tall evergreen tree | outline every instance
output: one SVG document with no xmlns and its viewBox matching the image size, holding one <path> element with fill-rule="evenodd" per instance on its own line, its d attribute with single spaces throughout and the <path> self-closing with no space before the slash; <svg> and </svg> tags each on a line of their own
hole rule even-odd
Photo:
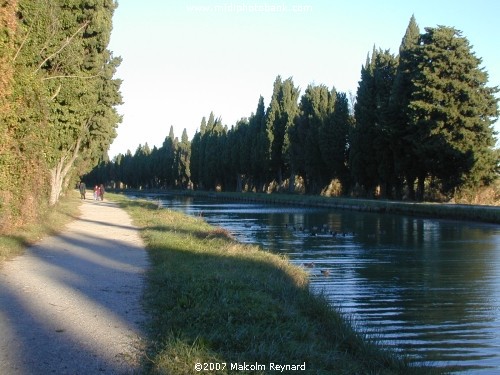
<svg viewBox="0 0 500 375">
<path fill-rule="evenodd" d="M 249 123 L 250 126 L 254 135 L 252 139 L 251 168 L 251 174 L 254 180 L 253 184 L 257 191 L 262 191 L 266 180 L 268 179 L 270 171 L 270 150 L 271 140 L 266 128 L 266 120 L 264 100 L 262 96 L 260 96 L 255 114 L 250 116 Z"/>
<path fill-rule="evenodd" d="M 243 191 L 243 183 L 249 178 L 251 161 L 252 145 L 251 131 L 249 121 L 245 118 L 241 118 L 236 124 L 227 134 L 227 142 L 225 148 L 224 160 L 225 162 L 225 170 L 228 176 L 230 176 L 226 184 L 228 188 L 233 188 L 237 191 Z"/>
<path fill-rule="evenodd" d="M 200 128 L 195 134 L 191 142 L 190 170 L 191 180 L 193 183 L 195 188 L 203 188 L 202 180 L 203 160 L 204 150 L 203 141 L 203 137 L 205 133 L 207 124 L 206 123 L 206 119 L 204 116 L 201 121 Z"/>
<path fill-rule="evenodd" d="M 374 46 L 372 57 L 368 56 L 365 64 L 361 70 L 361 79 L 358 86 L 356 98 L 356 103 L 354 107 L 355 123 L 352 133 L 352 146 L 350 150 L 349 162 L 354 181 L 366 190 L 369 194 L 373 194 L 378 181 L 378 177 L 377 173 L 378 165 L 375 158 L 376 150 L 373 141 L 378 137 L 375 128 L 377 107 L 375 99 L 376 95 L 373 70 L 374 66 L 373 62 L 377 52 Z"/>
<path fill-rule="evenodd" d="M 408 110 L 411 99 L 414 89 L 412 81 L 412 75 L 417 71 L 417 65 L 413 52 L 419 43 L 420 32 L 414 16 L 411 16 L 409 23 L 399 49 L 399 59 L 389 103 L 389 109 L 386 119 L 389 137 L 392 146 L 394 162 L 394 170 L 396 178 L 395 189 L 396 198 L 402 198 L 403 179 L 405 180 L 410 199 L 415 199 L 415 191 L 414 186 L 417 176 L 420 175 L 418 159 L 411 138 L 410 116 Z"/>
<path fill-rule="evenodd" d="M 321 156 L 327 168 L 327 175 L 329 180 L 336 178 L 339 180 L 342 186 L 342 193 L 347 194 L 351 187 L 351 178 L 348 166 L 349 156 L 349 136 L 353 126 L 354 120 L 349 110 L 349 102 L 346 94 L 342 92 L 337 92 L 333 110 L 325 120 L 320 130 L 319 143 L 320 144 Z"/>
<path fill-rule="evenodd" d="M 116 5 L 113 0 L 17 0 L 0 3 L 0 66 L 2 73 L 0 79 L 0 193 L 0 222 L 3 228 L 3 218 L 7 216 L 9 223 L 18 222 L 35 217 L 44 201 L 54 205 L 61 193 L 78 176 L 89 170 L 101 160 L 101 171 L 107 168 L 106 151 L 115 135 L 115 127 L 121 120 L 114 107 L 121 102 L 119 90 L 120 81 L 112 78 L 120 60 L 113 57 L 107 47 L 111 30 L 111 18 Z"/>
<path fill-rule="evenodd" d="M 20 0 L 19 11 L 24 38 L 19 50 L 20 59 L 27 57 L 26 63 L 45 88 L 48 101 L 48 121 L 51 125 L 47 138 L 50 146 L 45 151 L 46 159 L 50 169 L 51 185 L 50 203 L 54 204 L 58 199 L 64 186 L 68 184 L 72 176 L 75 160 L 84 153 L 87 159 L 93 158 L 95 164 L 103 156 L 112 140 L 116 136 L 115 129 L 120 119 L 114 107 L 122 102 L 119 92 L 120 81 L 112 78 L 120 60 L 113 58 L 107 47 L 111 33 L 112 15 L 116 5 L 113 0 L 102 0 L 90 2 L 86 0 L 45 0 L 38 2 Z"/>
<path fill-rule="evenodd" d="M 162 182 L 160 177 L 161 173 L 162 166 L 160 149 L 158 147 L 154 146 L 149 157 L 149 164 L 150 172 L 152 177 L 151 182 L 150 188 L 158 188 L 162 187 Z"/>
<path fill-rule="evenodd" d="M 304 178 L 306 182 L 306 191 L 311 192 L 320 192 L 329 182 L 328 167 L 323 158 L 321 150 L 330 147 L 321 140 L 321 132 L 324 128 L 328 119 L 333 113 L 336 98 L 336 94 L 335 90 L 329 90 L 326 86 L 322 85 L 317 86 L 309 85 L 302 96 L 299 105 L 300 113 L 295 122 L 294 126 L 289 128 L 289 133 L 292 145 L 290 149 L 291 160 L 291 164 Z"/>
<path fill-rule="evenodd" d="M 7 230 L 11 227 L 36 218 L 37 213 L 43 201 L 47 199 L 48 187 L 46 154 L 48 147 L 47 140 L 50 127 L 47 120 L 48 112 L 48 96 L 40 75 L 33 72 L 33 56 L 36 51 L 32 44 L 26 41 L 23 53 L 19 53 L 19 47 L 26 38 L 17 1 L 3 1 L 0 7 L 0 150 L 0 231 Z M 34 13 L 39 12 L 44 17 L 48 14 L 43 3 L 30 4 Z"/>
<path fill-rule="evenodd" d="M 181 136 L 181 140 L 178 145 L 177 152 L 177 178 L 180 188 L 185 189 L 188 187 L 190 180 L 190 163 L 191 145 L 189 141 L 186 129 L 184 128 Z"/>
<path fill-rule="evenodd" d="M 211 112 L 207 125 L 206 130 L 202 138 L 203 162 L 203 168 L 201 168 L 203 185 L 209 189 L 214 189 L 223 182 L 225 177 L 223 172 L 222 163 L 222 157 L 225 144 L 225 139 L 226 133 L 220 118 L 215 118 L 213 112 Z"/>
<path fill-rule="evenodd" d="M 135 174 L 133 170 L 134 166 L 133 165 L 133 156 L 131 152 L 131 150 L 127 150 L 127 151 L 123 157 L 122 162 L 122 169 L 123 173 L 122 176 L 123 180 L 122 180 L 126 187 L 136 187 Z"/>
<path fill-rule="evenodd" d="M 396 58 L 387 51 L 378 50 L 374 47 L 371 60 L 368 56 L 366 64 L 362 67 L 361 78 L 358 88 L 355 108 L 355 126 L 352 132 L 352 143 L 350 153 L 350 165 L 354 180 L 364 189 L 365 193 L 372 196 L 377 186 L 381 184 L 383 189 L 383 193 L 387 191 L 393 175 L 393 163 L 390 150 L 390 141 L 388 136 L 387 125 L 385 120 L 388 109 L 389 100 L 396 69 Z"/>
<path fill-rule="evenodd" d="M 174 168 L 176 148 L 175 141 L 175 137 L 173 129 L 173 126 L 171 126 L 169 131 L 169 135 L 165 139 L 159 151 L 160 155 L 159 160 L 161 164 L 160 171 L 160 181 L 162 182 L 162 186 L 167 187 L 172 187 L 175 185 Z"/>
<path fill-rule="evenodd" d="M 137 188 L 147 188 L 151 186 L 152 175 L 151 174 L 150 162 L 149 161 L 151 153 L 151 149 L 146 142 L 144 146 L 140 145 L 137 148 L 132 160 L 131 174 L 132 176 L 133 186 Z"/>
<path fill-rule="evenodd" d="M 412 120 L 414 149 L 417 151 L 419 164 L 423 167 L 419 174 L 420 199 L 423 198 L 424 179 L 429 176 L 437 179 L 442 192 L 447 194 L 463 184 L 474 187 L 489 183 L 496 177 L 495 173 L 498 161 L 496 153 L 493 149 L 495 142 L 492 124 L 498 117 L 498 100 L 494 95 L 499 91 L 497 87 L 487 87 L 488 75 L 480 66 L 482 60 L 475 56 L 467 39 L 455 28 L 440 26 L 436 28 L 426 28 L 426 32 L 420 37 L 420 43 L 412 52 L 418 68 L 412 78 L 414 89 L 409 106 L 409 115 Z"/>
<path fill-rule="evenodd" d="M 237 130 L 237 135 L 236 139 L 238 150 L 233 151 L 233 154 L 237 152 L 239 156 L 238 159 L 238 172 L 245 181 L 238 181 L 238 185 L 242 184 L 250 178 L 252 157 L 252 142 L 255 136 L 254 129 L 251 128 L 248 118 L 241 118 L 237 123 L 234 130 Z M 242 190 L 243 186 L 237 186 L 238 190 Z"/>
<path fill-rule="evenodd" d="M 393 146 L 395 141 L 391 138 L 392 130 L 391 124 L 388 118 L 390 97 L 396 73 L 397 65 L 397 60 L 395 56 L 388 51 L 379 51 L 375 57 L 373 75 L 376 95 L 375 100 L 376 105 L 375 122 L 375 130 L 377 138 L 373 139 L 376 154 L 374 155 L 378 165 L 377 172 L 382 197 L 386 197 L 393 198 L 393 189 L 397 182 L 397 178 L 394 166 L 395 164 Z"/>
<path fill-rule="evenodd" d="M 289 164 L 289 149 L 290 143 L 288 137 L 288 128 L 292 126 L 298 113 L 298 101 L 300 90 L 294 86 L 293 81 L 291 77 L 283 81 L 279 75 L 274 82 L 273 93 L 269 107 L 266 114 L 266 127 L 270 144 L 270 164 L 271 170 L 275 175 L 280 185 L 283 181 L 283 175 L 287 172 Z"/>
</svg>

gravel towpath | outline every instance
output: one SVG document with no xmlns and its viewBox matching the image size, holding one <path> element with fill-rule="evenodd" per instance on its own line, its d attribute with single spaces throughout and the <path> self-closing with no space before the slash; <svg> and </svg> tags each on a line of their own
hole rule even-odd
<svg viewBox="0 0 500 375">
<path fill-rule="evenodd" d="M 148 266 L 148 258 L 142 241 L 128 214 L 113 203 L 88 200 L 82 203 L 80 217 L 68 225 L 60 235 L 48 237 L 27 250 L 25 254 L 0 266 L 0 375 L 73 374 L 131 374 L 139 372 L 139 360 L 142 355 L 145 341 L 144 326 L 146 318 L 142 305 L 145 272 Z"/>
</svg>

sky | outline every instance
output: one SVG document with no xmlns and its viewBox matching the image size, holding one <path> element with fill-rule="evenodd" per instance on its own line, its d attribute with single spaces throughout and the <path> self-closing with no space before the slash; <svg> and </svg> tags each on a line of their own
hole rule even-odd
<svg viewBox="0 0 500 375">
<path fill-rule="evenodd" d="M 134 152 L 140 144 L 160 147 L 173 125 L 175 136 L 180 138 L 185 128 L 191 140 L 204 117 L 208 118 L 211 111 L 229 127 L 243 117 L 248 117 L 256 110 L 259 98 L 263 96 L 266 108 L 270 101 L 274 81 L 279 74 L 284 80 L 290 76 L 303 93 L 309 84 L 323 84 L 331 88 L 355 95 L 360 77 L 361 67 L 374 46 L 396 54 L 411 16 L 414 15 L 422 34 L 425 27 L 450 26 L 462 31 L 462 35 L 468 39 L 476 56 L 482 59 L 482 66 L 489 74 L 489 86 L 500 86 L 500 29 L 497 25 L 500 8 L 500 1 L 490 0 L 422 0 L 416 1 L 386 0 L 342 0 L 173 0 L 119 0 L 113 18 L 113 29 L 108 49 L 123 59 L 115 77 L 122 79 L 121 91 L 124 103 L 117 110 L 124 117 L 108 153 L 111 158 L 119 153 Z M 500 130 L 498 121 L 494 128 Z"/>
</svg>

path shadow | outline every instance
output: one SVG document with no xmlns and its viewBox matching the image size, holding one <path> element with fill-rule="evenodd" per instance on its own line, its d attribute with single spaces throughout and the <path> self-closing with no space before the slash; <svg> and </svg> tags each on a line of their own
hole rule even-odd
<svg viewBox="0 0 500 375">
<path fill-rule="evenodd" d="M 143 337 L 145 317 L 142 307 L 142 299 L 144 284 L 144 273 L 148 266 L 147 255 L 140 243 L 105 238 L 109 233 L 102 236 L 86 234 L 77 230 L 61 234 L 27 249 L 25 255 L 9 262 L 24 262 L 20 270 L 27 279 L 15 282 L 12 277 L 5 276 L 6 270 L 2 269 L 0 276 L 0 374 L 35 374 L 58 373 L 84 374 L 93 373 L 132 373 L 138 369 L 136 358 L 110 357 L 110 353 L 121 353 L 127 357 L 127 341 L 127 336 L 139 338 L 133 345 L 140 346 L 139 337 Z M 82 222 L 118 228 L 122 231 L 135 229 L 131 226 L 111 224 L 98 221 L 78 218 Z M 106 331 L 109 327 L 121 327 L 121 332 L 118 336 L 120 342 L 112 342 Z M 45 293 L 50 287 L 56 287 L 59 292 Z M 36 275 L 36 280 L 30 280 L 31 274 Z M 117 346 L 117 350 L 106 350 Z"/>
</svg>

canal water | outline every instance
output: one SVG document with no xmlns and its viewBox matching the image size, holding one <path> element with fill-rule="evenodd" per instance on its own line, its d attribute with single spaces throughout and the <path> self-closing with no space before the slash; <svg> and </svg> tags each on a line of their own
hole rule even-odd
<svg viewBox="0 0 500 375">
<path fill-rule="evenodd" d="M 413 362 L 450 367 L 458 372 L 477 373 L 500 373 L 500 226 L 481 223 L 431 219 L 397 215 L 366 213 L 327 209 L 216 201 L 209 199 L 166 196 L 161 198 L 161 205 L 193 215 L 202 215 L 207 222 L 228 229 L 240 242 L 257 244 L 270 251 L 288 256 L 291 261 L 305 268 L 310 273 L 311 287 L 315 292 L 323 293 L 331 303 L 352 319 L 358 329 L 376 337 L 378 341 L 409 357 Z"/>
</svg>

